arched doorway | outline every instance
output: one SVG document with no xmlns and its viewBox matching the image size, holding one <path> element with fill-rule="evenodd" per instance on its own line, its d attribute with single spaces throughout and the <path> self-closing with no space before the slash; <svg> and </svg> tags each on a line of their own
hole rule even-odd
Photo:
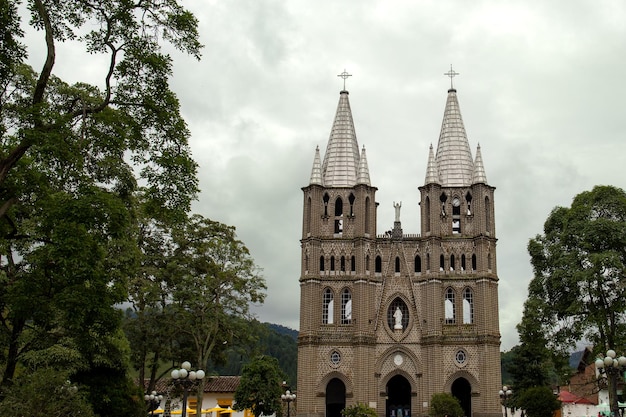
<svg viewBox="0 0 626 417">
<path fill-rule="evenodd" d="M 386 417 L 411 417 L 411 386 L 408 380 L 404 377 L 400 375 L 397 375 L 392 377 L 387 384 L 386 390 L 387 394 L 386 409 Z"/>
<path fill-rule="evenodd" d="M 341 417 L 341 412 L 345 407 L 346 389 L 345 385 L 339 378 L 334 378 L 330 380 L 326 387 L 326 417 Z"/>
<path fill-rule="evenodd" d="M 452 383 L 451 390 L 451 394 L 459 400 L 464 411 L 464 415 L 467 417 L 472 417 L 471 402 L 471 385 L 467 379 L 461 377 L 457 379 Z"/>
</svg>

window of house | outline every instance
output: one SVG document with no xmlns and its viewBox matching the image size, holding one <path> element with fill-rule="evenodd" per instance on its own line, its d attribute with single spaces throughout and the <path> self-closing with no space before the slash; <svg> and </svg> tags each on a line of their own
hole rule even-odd
<svg viewBox="0 0 626 417">
<path fill-rule="evenodd" d="M 414 263 L 414 272 L 417 273 L 421 273 L 421 259 L 419 255 L 416 255 Z"/>
<path fill-rule="evenodd" d="M 453 324 L 456 322 L 455 299 L 455 294 L 452 288 L 448 288 L 445 293 L 445 298 L 444 302 L 445 310 L 445 324 Z"/>
<path fill-rule="evenodd" d="M 463 324 L 472 324 L 474 321 L 474 312 L 473 293 L 470 288 L 466 288 L 463 293 Z"/>
<path fill-rule="evenodd" d="M 333 291 L 329 288 L 325 288 L 323 295 L 323 300 L 322 323 L 324 324 L 333 324 Z"/>
<path fill-rule="evenodd" d="M 341 297 L 341 324 L 351 324 L 352 316 L 352 302 L 351 293 L 349 289 L 343 289 Z"/>
</svg>

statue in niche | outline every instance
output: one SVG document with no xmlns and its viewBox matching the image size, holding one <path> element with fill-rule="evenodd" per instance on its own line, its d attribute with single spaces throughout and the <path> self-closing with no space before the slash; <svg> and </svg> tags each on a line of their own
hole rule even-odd
<svg viewBox="0 0 626 417">
<path fill-rule="evenodd" d="M 393 205 L 395 209 L 395 222 L 400 222 L 400 214 L 401 202 L 397 203 L 393 202 Z"/>
<path fill-rule="evenodd" d="M 397 307 L 393 315 L 394 319 L 395 319 L 394 330 L 401 330 L 403 329 L 402 322 L 403 314 L 399 307 Z"/>
</svg>

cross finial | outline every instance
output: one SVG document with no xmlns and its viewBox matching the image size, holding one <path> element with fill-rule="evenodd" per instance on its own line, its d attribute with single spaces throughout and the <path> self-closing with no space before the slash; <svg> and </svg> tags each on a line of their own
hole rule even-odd
<svg viewBox="0 0 626 417">
<path fill-rule="evenodd" d="M 450 89 L 454 89 L 453 84 L 453 78 L 458 75 L 460 75 L 460 74 L 454 71 L 451 63 L 450 67 L 450 71 L 449 71 L 446 73 L 443 74 L 449 77 L 450 77 L 451 82 L 451 86 Z"/>
<path fill-rule="evenodd" d="M 347 90 L 346 89 L 345 86 L 345 82 L 348 77 L 352 76 L 351 74 L 347 73 L 347 72 L 344 68 L 344 71 L 340 74 L 336 76 L 343 78 L 343 91 Z"/>
</svg>

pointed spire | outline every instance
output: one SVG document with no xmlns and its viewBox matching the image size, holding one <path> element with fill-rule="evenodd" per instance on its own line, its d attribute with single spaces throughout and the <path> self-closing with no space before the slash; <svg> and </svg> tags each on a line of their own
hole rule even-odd
<svg viewBox="0 0 626 417">
<path fill-rule="evenodd" d="M 322 181 L 321 168 L 321 161 L 319 149 L 319 146 L 316 147 L 315 155 L 310 179 L 310 184 L 323 185 Z"/>
<path fill-rule="evenodd" d="M 436 155 L 436 161 L 439 174 L 439 179 L 442 186 L 450 186 L 455 187 L 471 185 L 474 171 L 472 156 L 461 115 L 457 97 L 455 89 L 449 89 Z"/>
<path fill-rule="evenodd" d="M 433 148 L 432 143 L 430 146 L 425 182 L 425 186 L 432 183 L 439 184 L 439 176 L 437 170 L 437 166 L 435 160 Z"/>
<path fill-rule="evenodd" d="M 471 182 L 474 184 L 482 183 L 487 184 L 487 180 L 485 171 L 482 158 L 480 144 L 478 144 L 476 154 L 474 165 L 473 181 Z"/>
<path fill-rule="evenodd" d="M 363 145 L 360 157 L 359 165 L 358 169 L 357 184 L 364 184 L 370 186 L 370 180 L 368 164 L 367 162 L 365 146 Z"/>
<path fill-rule="evenodd" d="M 358 145 L 351 112 L 347 91 L 341 91 L 334 122 L 331 131 L 322 166 L 322 180 L 325 187 L 351 187 L 355 185 L 357 180 L 357 171 L 360 159 Z"/>
</svg>

